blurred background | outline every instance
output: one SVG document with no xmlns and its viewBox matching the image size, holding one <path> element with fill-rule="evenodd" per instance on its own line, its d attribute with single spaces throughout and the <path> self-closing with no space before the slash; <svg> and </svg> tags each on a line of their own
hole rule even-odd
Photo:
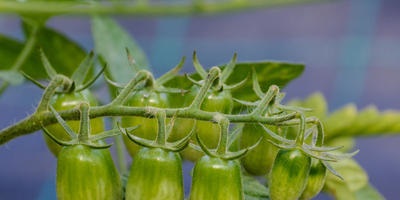
<svg viewBox="0 0 400 200">
<path fill-rule="evenodd" d="M 185 17 L 138 17 L 118 16 L 118 21 L 137 41 L 147 54 L 154 72 L 158 76 L 177 64 L 183 54 L 189 58 L 195 49 L 202 64 L 209 67 L 229 61 L 234 52 L 238 52 L 238 61 L 273 60 L 305 63 L 306 68 L 302 76 L 289 84 L 284 90 L 287 94 L 286 101 L 295 98 L 304 98 L 316 91 L 322 92 L 327 99 L 331 111 L 353 101 L 359 109 L 374 103 L 380 110 L 393 109 L 400 110 L 400 0 L 343 0 L 322 3 L 254 10 L 208 16 L 204 15 Z M 0 199 L 55 199 L 54 187 L 56 160 L 46 148 L 41 134 L 33 134 L 18 138 L 0 147 Z M 368 173 L 371 183 L 388 199 L 398 199 L 400 195 L 398 184 L 400 177 L 400 136 L 387 136 L 375 138 L 359 138 L 355 147 L 361 150 L 355 157 Z M 32 113 L 41 96 L 41 90 L 29 83 L 6 91 L 0 98 L 0 128 L 5 127 Z M 52 18 L 47 25 L 64 33 L 87 49 L 93 49 L 93 44 L 90 29 L 90 20 L 86 17 L 70 16 Z M 17 16 L 1 14 L 0 19 L 0 33 L 22 39 L 23 36 Z M 191 62 L 186 62 L 185 71 L 192 71 Z M 319 196 L 318 199 L 330 199 L 325 196 Z M 104 95 L 100 90 L 99 96 Z"/>
</svg>

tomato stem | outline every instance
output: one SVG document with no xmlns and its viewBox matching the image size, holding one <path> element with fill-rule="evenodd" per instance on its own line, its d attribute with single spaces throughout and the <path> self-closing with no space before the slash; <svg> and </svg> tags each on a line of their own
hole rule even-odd
<svg viewBox="0 0 400 200">
<path fill-rule="evenodd" d="M 324 132 L 324 128 L 322 122 L 319 120 L 318 119 L 317 125 L 318 135 L 316 145 L 318 147 L 322 147 L 323 145 L 325 133 Z"/>
<path fill-rule="evenodd" d="M 166 116 L 165 111 L 159 111 L 161 112 L 157 112 L 156 115 L 158 127 L 158 132 L 156 138 L 156 143 L 161 146 L 165 146 L 166 142 Z"/>
<path fill-rule="evenodd" d="M 303 145 L 304 141 L 305 130 L 306 126 L 305 128 L 306 122 L 305 117 L 303 113 L 299 113 L 298 115 L 300 120 L 299 125 L 298 133 L 296 137 L 296 145 L 301 146 Z"/>
<path fill-rule="evenodd" d="M 80 115 L 80 128 L 78 138 L 79 143 L 89 143 L 90 126 L 89 109 L 89 105 L 86 103 L 82 103 L 79 105 Z"/>
<path fill-rule="evenodd" d="M 211 87 L 214 81 L 220 76 L 221 72 L 219 68 L 218 67 L 214 67 L 212 68 L 211 68 L 203 86 L 201 87 L 199 92 L 198 93 L 195 97 L 192 103 L 189 107 L 189 108 L 196 109 L 200 109 L 202 103 L 207 94 L 208 91 Z"/>
<path fill-rule="evenodd" d="M 228 145 L 228 138 L 229 124 L 229 120 L 226 118 L 222 118 L 218 123 L 220 127 L 220 137 L 217 149 L 217 154 L 219 155 L 223 155 L 227 153 L 228 148 L 227 143 Z"/>
<path fill-rule="evenodd" d="M 109 105 L 123 105 L 128 98 L 130 94 L 132 94 L 136 88 L 139 84 L 141 82 L 149 78 L 149 74 L 151 73 L 145 70 L 140 70 L 142 71 L 137 72 L 135 77 L 128 83 L 118 95 Z"/>
<path fill-rule="evenodd" d="M 50 103 L 51 99 L 56 92 L 56 91 L 60 86 L 65 87 L 70 87 L 68 86 L 72 85 L 72 81 L 70 79 L 63 75 L 56 75 L 50 82 L 46 89 L 45 90 L 42 96 L 42 98 L 35 112 L 36 113 L 37 113 L 48 110 L 48 106 Z"/>
<path fill-rule="evenodd" d="M 264 114 L 268 108 L 270 103 L 279 92 L 279 87 L 275 85 L 271 85 L 268 90 L 266 94 L 263 97 L 255 109 L 253 110 L 251 114 L 254 115 L 260 116 Z"/>
</svg>

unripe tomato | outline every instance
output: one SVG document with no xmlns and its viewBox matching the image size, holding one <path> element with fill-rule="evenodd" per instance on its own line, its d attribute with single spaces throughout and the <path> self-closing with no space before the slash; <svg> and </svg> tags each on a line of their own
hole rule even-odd
<svg viewBox="0 0 400 200">
<path fill-rule="evenodd" d="M 317 195 L 322 189 L 325 183 L 327 173 L 327 169 L 325 165 L 319 160 L 315 159 L 312 159 L 312 162 L 310 171 L 306 187 L 303 192 L 300 198 L 301 199 L 306 200 L 311 199 Z"/>
<path fill-rule="evenodd" d="M 78 105 L 83 102 L 88 102 L 90 106 L 97 106 L 97 100 L 89 90 L 84 90 L 80 92 L 56 94 L 53 98 L 51 103 L 55 110 L 58 111 L 66 110 L 74 108 Z M 61 125 L 57 124 L 46 126 L 47 130 L 57 138 L 61 140 L 70 140 L 69 136 L 64 130 Z M 104 122 L 102 118 L 96 118 L 90 120 L 91 134 L 96 134 L 104 131 Z M 46 135 L 44 134 L 45 141 L 48 147 L 53 154 L 57 157 L 59 152 L 62 147 Z M 79 132 L 80 121 L 68 121 L 67 123 L 75 133 Z"/>
<path fill-rule="evenodd" d="M 168 139 L 171 142 L 177 141 L 181 139 L 191 132 L 192 129 L 195 124 L 195 120 L 193 119 L 178 118 L 174 120 L 174 125 Z M 193 89 L 189 92 L 180 94 L 172 93 L 168 94 L 169 102 L 169 107 L 172 108 L 181 108 L 189 106 L 192 102 L 195 97 L 196 93 Z"/>
<path fill-rule="evenodd" d="M 57 175 L 56 179 L 57 196 L 59 200 L 76 200 L 80 199 L 91 200 L 99 200 L 122 199 L 122 187 L 119 175 L 115 167 L 110 153 L 108 149 L 93 149 L 87 146 L 78 144 L 70 146 L 63 147 L 59 154 L 57 164 Z"/>
<path fill-rule="evenodd" d="M 165 93 L 161 93 L 154 90 L 146 88 L 138 91 L 131 96 L 127 101 L 127 106 L 138 107 L 152 106 L 153 107 L 164 108 L 168 106 L 168 101 L 167 97 Z M 157 134 L 158 130 L 157 120 L 144 117 L 121 117 L 121 125 L 124 127 L 131 127 L 139 125 L 139 127 L 132 132 L 132 134 L 142 138 L 149 139 L 155 139 Z M 124 135 L 123 138 L 126 147 L 129 153 L 133 157 L 140 150 L 140 146 L 131 141 L 128 137 Z"/>
<path fill-rule="evenodd" d="M 248 123 L 243 126 L 242 132 L 240 136 L 240 144 L 241 148 L 245 148 L 253 145 L 262 137 L 260 143 L 253 149 L 246 154 L 241 160 L 243 166 L 247 172 L 253 175 L 259 176 L 268 174 L 272 167 L 275 158 L 279 150 L 279 149 L 268 141 L 268 139 L 272 139 L 265 131 L 261 125 Z M 272 131 L 276 130 L 276 127 L 269 127 Z"/>
<path fill-rule="evenodd" d="M 229 90 L 224 90 L 220 91 L 209 91 L 201 106 L 201 110 L 213 112 L 218 112 L 228 114 L 232 112 L 233 107 L 233 103 L 232 96 Z M 218 124 L 210 122 L 198 120 L 196 122 L 196 132 L 202 140 L 207 147 L 212 149 L 216 147 L 218 143 L 220 135 L 220 129 Z M 182 153 L 183 157 L 188 160 L 195 161 L 205 154 L 190 148 L 186 148 Z M 194 86 L 191 90 L 191 94 L 197 94 L 198 90 L 198 86 Z M 188 95 L 188 101 L 193 101 L 193 95 Z M 195 141 L 195 139 L 192 140 Z"/>
<path fill-rule="evenodd" d="M 217 200 L 240 200 L 245 198 L 243 193 L 240 167 L 238 161 L 226 160 L 222 160 L 224 159 L 210 157 L 206 155 L 201 158 L 195 165 L 193 172 L 192 186 L 190 194 L 190 200 L 204 200 L 208 199 Z"/>
<path fill-rule="evenodd" d="M 131 168 L 126 187 L 126 195 L 125 193 L 126 200 L 137 200 L 141 199 L 146 200 L 183 200 L 184 196 L 183 186 L 182 163 L 179 153 L 171 152 L 158 148 L 142 148 L 134 158 Z"/>
<path fill-rule="evenodd" d="M 291 150 L 280 149 L 276 157 L 270 174 L 269 181 L 270 196 L 271 200 L 291 200 L 298 199 L 304 190 L 307 183 L 307 179 L 310 171 L 311 165 L 311 158 L 300 150 L 297 149 Z"/>
</svg>

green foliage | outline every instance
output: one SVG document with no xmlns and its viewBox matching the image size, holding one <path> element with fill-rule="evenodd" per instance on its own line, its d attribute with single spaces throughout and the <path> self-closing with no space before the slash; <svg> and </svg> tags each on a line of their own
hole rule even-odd
<svg viewBox="0 0 400 200">
<path fill-rule="evenodd" d="M 51 64 L 58 73 L 63 74 L 70 77 L 80 63 L 85 57 L 87 53 L 85 51 L 80 45 L 73 41 L 63 34 L 53 29 L 45 27 L 41 27 L 39 31 L 36 44 L 35 49 L 31 57 L 36 58 L 40 58 L 38 49 L 42 49 Z M 45 72 L 42 63 L 36 62 L 32 69 L 31 67 L 25 66 L 22 68 L 27 70 L 24 72 L 32 77 L 38 79 L 49 78 L 45 76 Z M 27 38 L 31 31 L 31 27 L 24 23 L 24 32 Z"/>
<path fill-rule="evenodd" d="M 300 76 L 304 69 L 304 65 L 295 63 L 276 62 L 268 61 L 259 61 L 257 62 L 250 62 L 236 63 L 235 67 L 231 75 L 227 80 L 227 84 L 234 84 L 246 79 L 246 81 L 243 86 L 235 90 L 232 90 L 232 94 L 233 98 L 243 100 L 252 101 L 257 100 L 257 97 L 252 90 L 252 84 L 251 75 L 253 67 L 257 73 L 258 80 L 264 91 L 265 91 L 273 84 L 282 87 L 286 86 L 290 81 Z M 166 86 L 174 88 L 190 89 L 194 84 L 184 76 L 176 76 L 165 84 Z M 245 110 L 248 108 L 238 103 L 234 103 L 233 113 L 237 113 L 240 111 Z M 199 79 L 199 75 L 196 73 L 188 75 L 192 78 Z M 183 99 L 176 98 L 175 101 L 183 101 Z M 226 65 L 220 65 L 222 68 Z M 183 102 L 179 103 L 183 105 Z"/>
<path fill-rule="evenodd" d="M 246 8 L 266 7 L 307 2 L 312 0 L 246 1 L 199 1 L 187 4 L 172 4 L 166 9 L 163 4 L 152 5 L 151 2 L 141 1 L 140 6 L 128 4 L 120 4 L 115 1 L 109 4 L 90 3 L 81 1 L 57 1 L 53 0 L 41 1 L 31 0 L 23 4 L 12 1 L 3 1 L 0 5 L 0 12 L 11 12 L 20 14 L 24 22 L 22 26 L 26 40 L 20 41 L 0 34 L 0 70 L 1 92 L 5 87 L 21 84 L 24 80 L 18 70 L 35 79 L 46 79 L 45 70 L 40 60 L 39 49 L 43 51 L 56 72 L 71 77 L 76 77 L 73 73 L 88 53 L 78 44 L 59 32 L 43 25 L 50 16 L 66 13 L 91 15 L 92 32 L 94 43 L 94 50 L 103 64 L 107 64 L 106 73 L 109 78 L 116 82 L 125 84 L 145 69 L 149 70 L 150 65 L 143 50 L 127 31 L 109 16 L 101 15 L 107 13 L 128 13 L 134 15 L 150 14 L 155 15 L 210 13 L 239 10 Z M 296 107 L 287 107 L 280 105 L 281 95 L 277 89 L 284 87 L 291 81 L 301 75 L 304 69 L 304 64 L 267 61 L 238 62 L 226 82 L 227 86 L 246 80 L 240 88 L 231 90 L 232 99 L 250 102 L 254 104 L 261 102 L 259 92 L 272 99 L 264 105 L 257 104 L 257 108 L 274 108 L 262 117 L 255 114 L 245 120 L 255 123 L 266 118 L 271 119 L 270 125 L 275 126 L 274 132 L 278 132 L 275 136 L 269 138 L 271 143 L 277 138 L 281 143 L 273 144 L 283 149 L 298 149 L 309 161 L 314 146 L 311 135 L 303 144 L 303 137 L 296 138 L 296 144 L 292 144 L 291 136 L 302 135 L 307 129 L 312 131 L 316 124 L 303 122 L 313 116 L 321 120 L 325 128 L 324 143 L 330 146 L 341 146 L 345 147 L 334 152 L 337 154 L 354 149 L 354 137 L 375 136 L 400 132 L 400 113 L 396 111 L 380 111 L 373 105 L 360 110 L 353 104 L 346 105 L 332 112 L 328 112 L 328 105 L 322 94 L 316 93 L 303 100 L 293 100 L 288 103 Z M 329 150 L 321 148 L 323 153 L 312 156 L 335 161 L 323 164 L 334 173 L 329 172 L 323 190 L 338 199 L 361 200 L 380 200 L 385 198 L 368 182 L 368 176 L 362 167 L 353 159 L 338 160 L 336 156 L 327 154 Z M 219 123 L 214 125 L 222 131 L 217 149 L 210 149 L 198 139 L 200 147 L 191 142 L 196 150 L 202 150 L 213 158 L 217 158 L 222 162 L 231 160 L 239 170 L 238 159 L 257 145 L 249 144 L 236 152 L 230 152 L 228 146 L 234 142 L 228 141 L 229 118 L 239 121 L 239 113 L 251 114 L 249 105 L 243 105 L 238 101 L 234 103 L 233 114 L 220 112 L 216 114 L 206 109 L 184 107 L 180 109 L 168 108 L 164 110 L 164 124 L 167 113 L 169 119 L 178 115 L 184 118 L 200 119 L 199 124 L 206 120 Z M 60 92 L 60 88 L 70 85 L 71 81 L 56 77 L 51 77 L 54 82 L 49 84 L 38 107 L 43 108 L 20 122 L 2 130 L 0 134 L 0 145 L 18 136 L 33 132 L 41 127 L 56 122 L 49 115 L 48 104 L 55 93 Z M 113 110 L 114 106 L 122 106 L 124 98 L 103 107 L 95 106 L 92 113 L 95 117 L 116 116 L 156 117 L 153 109 L 140 106 L 117 108 Z M 242 176 L 242 183 L 245 200 L 269 199 L 269 188 L 260 183 L 256 178 L 249 176 Z M 177 70 L 172 77 L 164 79 L 168 82 L 156 86 L 162 89 L 166 87 L 182 89 L 182 94 L 195 84 L 185 76 L 177 74 Z M 304 111 L 305 118 L 294 117 L 279 124 L 272 119 L 296 112 L 296 116 L 304 113 L 299 108 L 313 108 L 310 112 Z M 187 137 L 178 142 L 170 142 L 177 148 L 168 148 L 172 151 L 179 151 L 186 147 L 191 136 L 189 132 Z M 151 141 L 128 135 L 128 129 L 124 129 L 127 136 L 133 141 L 140 144 L 156 144 Z M 164 126 L 164 135 L 156 137 L 157 145 L 163 146 L 169 134 Z M 76 119 L 76 110 L 69 108 L 62 114 L 69 119 Z M 283 123 L 289 121 L 295 125 L 285 129 L 287 137 L 279 132 Z M 260 89 L 254 91 L 254 80 L 250 79 L 254 70 Z M 116 135 L 114 129 L 94 138 L 103 138 Z M 198 72 L 187 75 L 195 80 L 207 81 L 205 77 L 200 78 Z M 175 94 L 174 104 L 183 105 L 183 98 L 178 98 L 181 93 Z M 100 148 L 109 147 L 88 142 L 89 148 Z M 109 90 L 114 97 L 118 92 L 114 87 Z M 219 122 L 223 117 L 228 123 L 223 127 Z M 158 120 L 158 131 L 165 125 Z M 278 196 L 282 193 L 273 188 L 273 194 Z M 287 165 L 281 164 L 281 171 L 287 170 Z M 78 82 L 79 86 L 84 82 L 84 78 L 80 77 Z M 227 64 L 223 64 L 218 67 L 229 69 Z M 295 197 L 301 194 L 300 185 Z M 90 114 L 86 109 L 87 122 Z M 83 72 L 87 68 L 83 68 L 78 72 Z M 293 182 L 293 177 L 286 182 Z M 266 135 L 264 127 L 262 135 Z M 125 160 L 120 163 L 126 165 Z M 280 186 L 284 191 L 288 189 Z M 75 9 L 78 4 L 80 9 Z M 339 174 L 343 179 L 338 178 Z M 210 186 L 207 182 L 205 186 Z"/>
<path fill-rule="evenodd" d="M 139 69 L 148 69 L 149 64 L 144 53 L 131 36 L 119 25 L 111 18 L 103 16 L 94 16 L 92 19 L 92 30 L 96 53 L 100 55 L 104 62 L 106 62 L 108 66 L 106 69 L 107 74 L 113 79 L 121 83 L 125 83 L 131 79 Z M 128 62 L 126 50 L 127 48 L 131 53 L 134 60 L 134 65 Z"/>
<path fill-rule="evenodd" d="M 268 188 L 261 184 L 258 180 L 251 176 L 248 176 L 244 175 L 243 177 L 242 175 L 243 187 L 243 188 L 245 196 L 245 200 L 265 200 L 269 199 L 269 192 Z"/>
<path fill-rule="evenodd" d="M 0 34 L 0 69 L 2 70 L 6 70 L 10 69 L 13 65 L 16 59 L 21 51 L 23 47 L 24 43 L 12 38 Z M 40 60 L 40 57 L 31 55 L 25 62 L 25 64 L 22 68 L 22 69 L 25 73 L 37 76 L 40 74 L 44 74 L 43 72 L 42 64 Z M 37 70 L 37 75 L 36 73 Z"/>
</svg>

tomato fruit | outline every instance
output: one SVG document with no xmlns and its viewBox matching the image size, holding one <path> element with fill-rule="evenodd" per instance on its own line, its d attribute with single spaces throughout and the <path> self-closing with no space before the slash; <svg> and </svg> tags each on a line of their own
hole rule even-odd
<svg viewBox="0 0 400 200">
<path fill-rule="evenodd" d="M 143 147 L 134 158 L 131 168 L 126 187 L 126 200 L 134 200 L 138 199 L 153 200 L 157 200 L 161 199 L 166 200 L 183 200 L 184 196 L 183 186 L 182 163 L 179 153 L 167 151 L 160 148 L 149 148 Z"/>
<path fill-rule="evenodd" d="M 241 173 L 240 169 L 239 162 L 232 160 L 224 160 L 220 158 L 211 157 L 206 155 L 201 158 L 195 165 L 193 172 L 192 186 L 190 195 L 189 200 L 203 200 L 207 199 L 220 200 L 239 200 L 244 199 L 244 196 L 242 186 Z"/>
<path fill-rule="evenodd" d="M 98 104 L 96 99 L 92 93 L 88 90 L 84 90 L 80 92 L 64 93 L 56 94 L 53 98 L 51 103 L 55 110 L 58 111 L 66 110 L 74 108 L 78 105 L 83 102 L 88 102 L 90 106 L 95 106 Z M 66 140 L 70 139 L 68 134 L 64 130 L 62 126 L 58 124 L 54 124 L 52 125 L 46 126 L 47 130 L 60 140 Z M 92 134 L 96 134 L 104 131 L 104 122 L 102 118 L 96 118 L 90 120 L 91 131 Z M 46 135 L 44 133 L 44 138 L 47 145 L 50 151 L 57 157 L 62 147 L 62 146 L 58 144 Z M 80 121 L 68 121 L 67 123 L 75 133 L 78 133 Z"/>
<path fill-rule="evenodd" d="M 92 200 L 99 200 L 122 199 L 122 187 L 119 175 L 115 167 L 110 153 L 108 149 L 94 149 L 85 145 L 79 144 L 75 145 L 63 147 L 59 153 L 57 164 L 57 174 L 56 183 L 58 200 L 75 200 L 79 199 Z"/>
<path fill-rule="evenodd" d="M 214 91 L 210 90 L 207 94 L 201 106 L 201 110 L 212 112 L 218 112 L 222 113 L 227 114 L 231 113 L 233 108 L 233 101 L 232 96 L 229 90 Z M 215 148 L 218 143 L 220 134 L 220 130 L 219 125 L 214 123 L 205 121 L 197 120 L 196 123 L 196 132 L 202 140 L 207 147 L 211 148 Z M 188 160 L 195 161 L 205 154 L 190 148 L 186 148 L 182 153 L 183 157 Z M 198 86 L 193 86 L 188 97 L 187 101 L 193 101 L 194 94 L 197 94 L 199 89 Z M 187 133 L 189 131 L 185 130 L 187 131 L 183 133 Z"/>
<path fill-rule="evenodd" d="M 298 199 L 304 190 L 307 183 L 307 179 L 310 171 L 311 165 L 311 158 L 298 149 L 289 150 L 281 149 L 278 153 L 276 157 L 270 173 L 269 181 L 270 197 L 273 200 L 289 200 Z"/>
<path fill-rule="evenodd" d="M 162 93 L 150 88 L 143 88 L 145 89 L 139 90 L 130 97 L 127 101 L 127 106 L 137 107 L 141 107 L 150 106 L 155 107 L 164 108 L 168 106 L 168 101 L 166 93 Z M 158 129 L 157 120 L 144 117 L 121 117 L 121 125 L 124 127 L 130 127 L 140 125 L 132 134 L 142 138 L 149 139 L 155 139 Z M 123 138 L 126 147 L 129 153 L 133 157 L 140 150 L 140 146 L 131 141 L 130 141 L 128 137 L 124 135 Z"/>
<path fill-rule="evenodd" d="M 279 150 L 279 148 L 270 143 L 267 139 L 273 139 L 269 135 L 265 133 L 265 131 L 261 126 L 257 124 L 248 123 L 243 126 L 242 132 L 240 136 L 240 144 L 241 148 L 245 148 L 250 146 L 254 144 L 262 137 L 260 143 L 253 149 L 246 154 L 241 160 L 242 164 L 246 171 L 252 175 L 261 176 L 259 175 L 264 175 L 268 174 L 272 167 L 275 158 Z M 268 127 L 272 130 L 277 127 Z"/>
<path fill-rule="evenodd" d="M 303 192 L 300 198 L 306 200 L 311 199 L 317 195 L 322 189 L 325 183 L 326 178 L 327 174 L 327 169 L 325 165 L 319 160 L 315 159 L 312 159 L 311 167 L 306 187 Z"/>
</svg>

